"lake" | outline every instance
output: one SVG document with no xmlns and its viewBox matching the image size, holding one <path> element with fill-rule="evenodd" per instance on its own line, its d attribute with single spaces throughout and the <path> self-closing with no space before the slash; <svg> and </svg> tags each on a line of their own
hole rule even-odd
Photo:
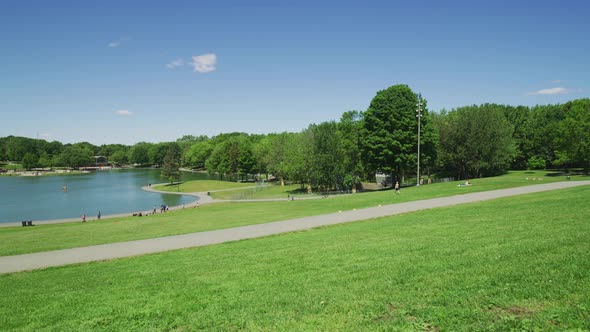
<svg viewBox="0 0 590 332">
<path fill-rule="evenodd" d="M 166 182 L 160 178 L 160 169 L 114 169 L 83 174 L 73 175 L 33 176 L 6 176 L 0 177 L 0 223 L 13 222 L 19 222 L 23 220 L 30 220 L 34 221 L 73 218 L 80 218 L 84 212 L 89 220 L 94 220 L 99 210 L 104 217 L 108 215 L 150 210 L 155 206 L 165 205 L 174 206 L 192 202 L 199 198 L 192 196 L 154 193 L 145 191 L 140 188 L 145 185 Z M 201 179 L 216 179 L 208 174 L 200 173 L 182 172 L 181 180 L 185 181 Z M 67 193 L 62 190 L 63 186 L 68 188 Z"/>
</svg>

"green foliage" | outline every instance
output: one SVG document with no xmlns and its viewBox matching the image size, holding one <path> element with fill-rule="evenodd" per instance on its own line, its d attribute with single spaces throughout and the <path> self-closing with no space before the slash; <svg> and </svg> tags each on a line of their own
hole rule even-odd
<svg viewBox="0 0 590 332">
<path fill-rule="evenodd" d="M 237 175 L 251 174 L 254 170 L 256 163 L 252 151 L 252 145 L 246 136 L 240 135 L 232 135 L 222 142 L 216 145 L 206 163 L 207 171 L 212 174 L 216 173 L 225 174 Z"/>
<path fill-rule="evenodd" d="M 531 117 L 530 108 L 523 106 L 517 106 L 517 107 L 502 105 L 493 105 L 502 110 L 503 113 L 508 122 L 513 125 L 512 137 L 515 142 L 515 155 L 510 166 L 511 169 L 526 169 L 530 164 L 526 162 L 531 156 L 532 143 L 531 138 L 533 129 L 531 123 Z"/>
<path fill-rule="evenodd" d="M 24 156 L 22 162 L 23 167 L 28 170 L 29 169 L 37 167 L 38 164 L 38 160 L 37 156 L 29 152 L 27 152 Z"/>
<path fill-rule="evenodd" d="M 61 165 L 72 168 L 76 168 L 84 166 L 93 165 L 94 163 L 93 151 L 87 146 L 83 144 L 79 145 L 75 144 L 73 145 L 66 145 L 62 152 L 53 163 L 55 165 Z"/>
<path fill-rule="evenodd" d="M 417 162 L 417 144 L 416 95 L 407 85 L 396 85 L 377 93 L 366 112 L 354 111 L 344 112 L 336 127 L 336 133 L 325 134 L 327 141 L 322 143 L 315 136 L 324 134 L 310 131 L 315 124 L 300 133 L 271 133 L 267 135 L 251 135 L 241 132 L 223 133 L 213 137 L 185 135 L 176 141 L 181 151 L 181 165 L 216 173 L 236 175 L 263 174 L 276 177 L 282 182 L 298 182 L 311 187 L 349 188 L 360 179 L 369 179 L 378 171 L 401 176 L 414 176 Z M 443 111 L 439 114 L 429 112 L 426 100 L 422 99 L 424 106 L 421 119 L 420 169 L 424 173 L 442 172 L 464 177 L 491 174 L 507 169 L 524 169 L 537 164 L 539 158 L 545 161 L 548 168 L 580 168 L 590 172 L 589 116 L 589 99 L 581 99 L 558 105 L 541 105 L 533 107 L 489 104 L 464 107 L 449 112 Z M 21 137 L 0 137 L 0 159 L 21 162 L 28 152 L 30 161 L 37 157 L 36 165 L 43 167 L 93 164 L 93 161 L 73 160 L 72 151 L 66 151 L 72 144 Z M 91 155 L 105 156 L 113 164 L 163 165 L 169 143 L 151 143 L 141 142 L 131 146 L 119 144 L 104 144 L 98 147 L 86 142 L 73 144 Z M 321 165 L 338 154 L 341 168 L 331 170 Z M 471 112 L 469 121 L 452 114 L 464 112 Z M 336 150 L 327 151 L 327 145 L 339 146 Z M 500 121 L 498 114 L 502 114 L 507 121 Z M 506 139 L 509 134 L 512 144 Z"/>
<path fill-rule="evenodd" d="M 565 118 L 560 122 L 559 131 L 558 142 L 560 149 L 566 155 L 568 160 L 583 168 L 587 174 L 590 170 L 590 99 L 580 99 L 564 104 Z"/>
<path fill-rule="evenodd" d="M 169 143 L 159 143 L 155 144 L 151 144 L 148 150 L 149 162 L 150 164 L 154 165 L 159 166 L 163 165 L 165 157 L 168 152 L 169 148 Z M 173 143 L 176 144 L 178 143 Z"/>
<path fill-rule="evenodd" d="M 356 185 L 358 184 L 361 177 L 366 177 L 365 168 L 363 164 L 361 151 L 362 147 L 361 142 L 363 126 L 363 113 L 356 111 L 348 111 L 343 114 L 340 121 L 337 125 L 342 141 L 343 157 L 342 164 L 343 162 L 344 171 L 347 173 L 344 180 L 344 186 L 348 189 L 352 189 L 356 192 Z"/>
<path fill-rule="evenodd" d="M 418 96 L 406 85 L 395 85 L 385 90 L 379 91 L 370 104 L 369 108 L 364 115 L 364 122 L 362 146 L 366 166 L 370 172 L 380 172 L 403 175 L 412 173 L 416 167 L 417 159 L 417 147 L 418 125 L 416 114 Z M 435 137 L 428 110 L 424 107 L 421 120 L 421 132 L 422 138 L 421 143 L 425 148 L 420 150 L 424 160 L 429 162 L 433 161 L 435 151 L 434 147 Z"/>
<path fill-rule="evenodd" d="M 109 161 L 115 164 L 119 164 L 119 165 L 123 164 L 127 164 L 129 162 L 128 158 L 128 154 L 123 150 L 119 150 L 119 151 L 114 152 L 109 159 Z"/>
<path fill-rule="evenodd" d="M 134 145 L 129 151 L 128 159 L 130 163 L 141 165 L 146 165 L 150 162 L 149 156 L 149 152 L 152 144 L 144 142 L 141 142 Z"/>
<path fill-rule="evenodd" d="M 528 161 L 528 168 L 530 169 L 537 170 L 544 169 L 546 165 L 546 160 L 539 156 L 532 156 Z"/>
<path fill-rule="evenodd" d="M 532 128 L 531 133 L 532 147 L 531 155 L 539 156 L 546 160 L 549 167 L 553 167 L 554 162 L 557 158 L 556 153 L 560 148 L 558 139 L 560 123 L 563 119 L 565 115 L 560 105 L 544 105 L 542 106 L 536 106 L 531 109 L 531 124 Z"/>
<path fill-rule="evenodd" d="M 448 113 L 441 114 L 442 119 L 437 119 L 439 142 L 439 154 L 442 163 L 446 164 L 448 168 L 454 170 L 459 178 L 469 178 L 487 176 L 501 173 L 507 169 L 515 154 L 515 145 L 512 137 L 513 129 L 512 125 L 507 121 L 498 105 L 486 104 L 481 106 L 472 106 L 459 108 Z"/>
<path fill-rule="evenodd" d="M 310 167 L 309 173 L 311 177 L 311 182 L 321 191 L 337 190 L 342 189 L 344 178 L 347 173 L 343 161 L 345 157 L 342 137 L 335 122 L 325 122 L 318 125 L 312 125 L 308 128 L 311 146 Z"/>
<path fill-rule="evenodd" d="M 184 159 L 186 164 L 194 168 L 200 169 L 205 168 L 205 162 L 210 156 L 212 152 L 214 147 L 212 143 L 208 140 L 202 140 L 196 142 L 192 144 L 188 150 L 184 155 Z"/>
<path fill-rule="evenodd" d="M 166 154 L 163 160 L 163 166 L 161 172 L 161 177 L 168 180 L 171 183 L 180 179 L 180 158 L 181 154 L 179 145 L 176 143 L 168 143 L 166 149 Z"/>
</svg>

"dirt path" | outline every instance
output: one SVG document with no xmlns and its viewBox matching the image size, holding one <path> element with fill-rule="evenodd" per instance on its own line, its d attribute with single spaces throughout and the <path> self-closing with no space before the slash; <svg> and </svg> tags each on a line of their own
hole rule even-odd
<svg viewBox="0 0 590 332">
<path fill-rule="evenodd" d="M 524 194 L 567 188 L 584 185 L 589 185 L 590 181 L 570 181 L 545 184 L 459 195 L 396 204 L 294 219 L 233 228 L 165 237 L 76 248 L 21 255 L 0 257 L 0 273 L 10 273 L 56 266 L 112 259 L 208 245 L 260 237 L 289 232 L 309 229 L 322 226 L 358 221 L 422 210 L 488 200 Z"/>
</svg>

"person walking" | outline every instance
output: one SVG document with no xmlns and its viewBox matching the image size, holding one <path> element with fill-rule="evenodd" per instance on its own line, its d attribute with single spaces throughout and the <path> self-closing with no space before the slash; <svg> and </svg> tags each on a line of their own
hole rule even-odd
<svg viewBox="0 0 590 332">
<path fill-rule="evenodd" d="M 101 213 L 102 212 L 98 211 L 97 216 L 97 220 L 100 220 L 101 218 Z"/>
<path fill-rule="evenodd" d="M 87 222 L 86 221 L 86 215 L 84 214 L 83 213 L 82 218 L 83 223 Z"/>
<path fill-rule="evenodd" d="M 400 186 L 398 181 L 396 181 L 395 186 L 395 193 L 398 194 L 400 193 Z"/>
</svg>

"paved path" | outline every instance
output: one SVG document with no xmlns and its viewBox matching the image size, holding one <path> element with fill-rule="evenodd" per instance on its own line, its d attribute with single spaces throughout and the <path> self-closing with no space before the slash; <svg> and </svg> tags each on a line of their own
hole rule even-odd
<svg viewBox="0 0 590 332">
<path fill-rule="evenodd" d="M 311 229 L 317 227 L 375 218 L 434 208 L 475 202 L 530 193 L 539 192 L 585 185 L 590 185 L 590 181 L 573 181 L 537 185 L 467 194 L 402 203 L 343 212 L 287 220 L 233 228 L 165 237 L 84 247 L 21 255 L 0 257 L 0 273 L 9 273 L 72 264 L 112 259 L 208 245 L 245 239 L 261 237 L 288 232 Z"/>
</svg>

